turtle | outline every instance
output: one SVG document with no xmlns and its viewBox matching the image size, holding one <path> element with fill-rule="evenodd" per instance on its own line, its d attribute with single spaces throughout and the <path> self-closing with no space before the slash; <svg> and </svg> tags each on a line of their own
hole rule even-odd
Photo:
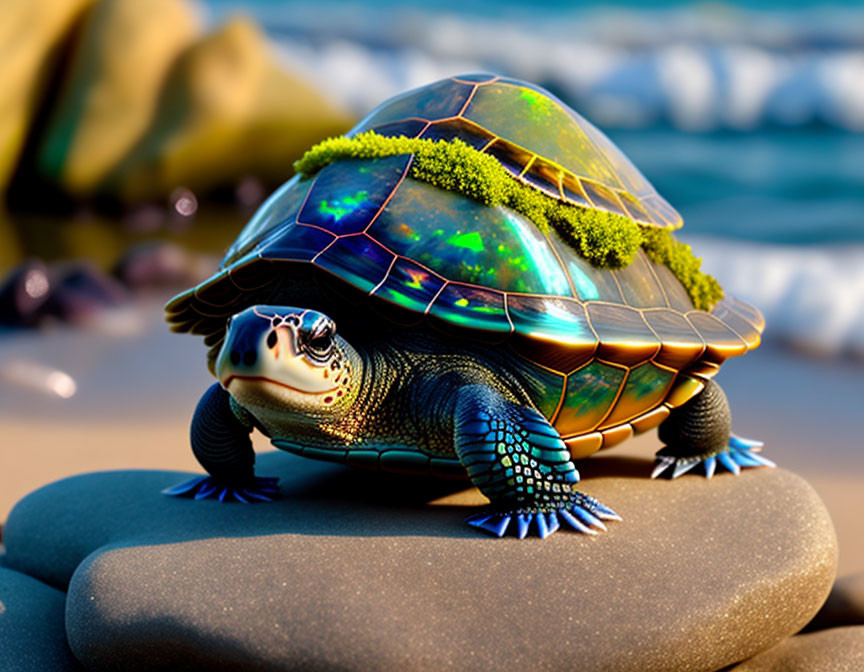
<svg viewBox="0 0 864 672">
<path fill-rule="evenodd" d="M 629 263 L 612 268 L 590 262 L 572 238 L 509 205 L 490 205 L 462 191 L 475 175 L 463 167 L 445 165 L 441 173 L 448 187 L 437 186 L 410 168 L 418 153 L 398 149 L 426 139 L 431 147 L 457 150 L 502 171 L 504 186 L 580 216 L 665 232 L 681 227 L 681 216 L 602 132 L 544 88 L 499 75 L 474 74 L 451 77 L 405 93 L 380 104 L 339 142 L 350 144 L 368 134 L 397 149 L 377 156 L 337 155 L 312 174 L 297 173 L 264 203 L 229 248 L 216 275 L 169 301 L 165 311 L 174 331 L 203 335 L 215 381 L 198 402 L 191 425 L 191 450 L 208 474 L 167 489 L 169 495 L 247 502 L 272 500 L 278 493 L 277 479 L 256 476 L 250 433 L 257 428 L 275 447 L 306 457 L 396 473 L 468 478 L 490 501 L 489 508 L 466 518 L 467 524 L 497 536 L 546 536 L 562 527 L 593 535 L 620 517 L 606 505 L 577 490 L 576 461 L 657 426 L 664 447 L 658 452 L 652 477 L 676 478 L 700 464 L 709 479 L 719 466 L 737 474 L 741 467 L 774 466 L 758 452 L 762 443 L 732 435 L 728 400 L 713 378 L 724 360 L 758 347 L 765 322 L 757 309 L 730 296 L 700 309 L 677 273 L 639 248 Z"/>
</svg>

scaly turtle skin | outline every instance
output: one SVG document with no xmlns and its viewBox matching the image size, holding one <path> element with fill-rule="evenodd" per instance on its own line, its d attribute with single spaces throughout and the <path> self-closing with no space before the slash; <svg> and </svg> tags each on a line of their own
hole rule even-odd
<svg viewBox="0 0 864 672">
<path fill-rule="evenodd" d="M 264 204 L 229 250 L 217 275 L 172 300 L 165 309 L 175 331 L 201 334 L 210 348 L 209 366 L 219 381 L 204 394 L 193 419 L 192 448 L 209 475 L 170 489 L 168 493 L 247 500 L 268 499 L 278 491 L 274 480 L 256 478 L 249 432 L 257 427 L 278 447 L 305 456 L 389 471 L 467 477 L 493 502 L 490 511 L 470 517 L 467 522 L 500 536 L 509 531 L 523 538 L 533 526 L 544 537 L 563 524 L 592 534 L 617 517 L 612 510 L 573 488 L 579 476 L 572 462 L 662 423 L 660 436 L 668 445 L 658 453 L 656 472 L 676 477 L 700 463 L 710 477 L 718 462 L 730 470 L 772 463 L 753 452 L 760 444 L 731 436 L 728 403 L 712 379 L 722 361 L 758 346 L 764 323 L 756 308 L 726 297 L 710 313 L 697 309 L 676 275 L 640 250 L 629 266 L 615 270 L 592 267 L 553 229 L 541 230 L 531 219 L 504 206 L 492 207 L 410 177 L 411 154 L 332 162 L 311 178 L 294 177 Z M 515 179 L 567 204 L 615 213 L 647 227 L 678 228 L 681 218 L 601 132 L 542 88 L 493 76 L 472 75 L 444 80 L 394 98 L 375 110 L 351 132 L 462 141 L 496 159 Z"/>
</svg>

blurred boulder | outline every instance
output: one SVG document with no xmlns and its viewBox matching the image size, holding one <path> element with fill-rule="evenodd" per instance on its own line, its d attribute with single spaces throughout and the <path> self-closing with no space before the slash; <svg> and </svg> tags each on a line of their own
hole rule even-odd
<svg viewBox="0 0 864 672">
<path fill-rule="evenodd" d="M 109 276 L 90 263 L 81 261 L 61 264 L 51 270 L 53 288 L 45 302 L 43 309 L 43 314 L 67 323 L 84 324 L 97 318 L 105 309 L 119 307 L 127 301 L 128 294 L 125 288 L 115 279 Z"/>
<path fill-rule="evenodd" d="M 68 262 L 49 267 L 38 260 L 30 260 L 19 265 L 10 272 L 0 286 L 0 325 L 22 328 L 40 327 L 50 320 L 81 325 L 90 323 L 99 318 L 105 310 L 118 307 L 126 303 L 129 297 L 128 291 L 118 280 L 106 274 L 91 263 L 86 261 Z"/>
<path fill-rule="evenodd" d="M 52 81 L 52 75 L 61 55 L 61 48 L 68 34 L 93 0 L 3 0 L 0 4 L 0 192 L 5 188 L 18 162 L 20 154 L 42 99 Z"/>
<path fill-rule="evenodd" d="M 51 283 L 47 267 L 40 260 L 30 260 L 19 265 L 10 272 L 0 285 L 0 325 L 15 327 L 33 327 L 38 325 L 42 318 L 42 309 L 50 293 Z"/>
<path fill-rule="evenodd" d="M 293 175 L 292 162 L 313 143 L 327 136 L 345 132 L 351 123 L 350 118 L 313 87 L 281 64 L 272 48 L 253 22 L 237 17 L 191 47 L 180 56 L 168 77 L 155 119 L 143 138 L 121 164 L 107 176 L 102 189 L 128 202 L 163 198 L 180 186 L 199 192 L 222 186 L 233 186 L 243 175 L 254 175 L 268 182 L 281 183 Z"/>
<path fill-rule="evenodd" d="M 76 197 L 89 196 L 109 170 L 119 163 L 140 138 L 155 114 L 161 88 L 170 67 L 177 57 L 200 33 L 199 17 L 193 6 L 184 0 L 102 0 L 88 13 L 75 44 L 68 73 L 58 101 L 38 149 L 37 164 L 42 175 Z"/>
<path fill-rule="evenodd" d="M 134 290 L 167 287 L 187 287 L 201 282 L 216 270 L 216 262 L 212 259 L 206 260 L 199 255 L 194 255 L 176 244 L 158 241 L 132 245 L 116 264 L 113 273 L 124 285 Z"/>
</svg>

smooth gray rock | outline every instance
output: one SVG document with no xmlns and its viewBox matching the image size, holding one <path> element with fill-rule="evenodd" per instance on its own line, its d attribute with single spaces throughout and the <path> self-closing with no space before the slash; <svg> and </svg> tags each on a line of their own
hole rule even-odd
<svg viewBox="0 0 864 672">
<path fill-rule="evenodd" d="M 709 481 L 693 475 L 673 482 L 648 480 L 649 461 L 600 457 L 583 463 L 583 490 L 613 507 L 625 520 L 594 538 L 561 531 L 545 540 L 490 539 L 463 525 L 462 518 L 484 500 L 474 489 L 429 503 L 464 486 L 449 482 L 380 476 L 276 453 L 259 456 L 258 474 L 282 477 L 284 498 L 275 504 L 246 505 L 164 498 L 158 491 L 184 477 L 178 473 L 120 472 L 87 475 L 58 482 L 28 496 L 11 513 L 5 533 L 8 564 L 61 586 L 70 578 L 67 623 L 70 644 L 77 657 L 93 669 L 147 669 L 156 666 L 219 669 L 422 669 L 450 666 L 460 669 L 715 670 L 763 651 L 798 631 L 822 605 L 835 575 L 836 541 L 828 514 L 812 489 L 799 477 L 781 470 L 753 470 L 736 477 L 724 473 Z"/>
<path fill-rule="evenodd" d="M 64 622 L 65 594 L 21 573 L 0 566 L 0 669 L 4 672 L 58 672 L 81 669 L 71 652 L 67 643 Z"/>
</svg>

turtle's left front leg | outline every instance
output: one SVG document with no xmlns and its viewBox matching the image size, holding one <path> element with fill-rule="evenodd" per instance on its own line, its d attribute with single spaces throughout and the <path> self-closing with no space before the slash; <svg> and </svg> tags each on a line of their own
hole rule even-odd
<svg viewBox="0 0 864 672">
<path fill-rule="evenodd" d="M 606 528 L 602 520 L 620 520 L 619 516 L 598 501 L 571 488 L 579 479 L 578 473 L 559 434 L 538 411 L 504 399 L 498 392 L 484 385 L 470 385 L 459 389 L 455 410 L 455 449 L 473 484 L 491 500 L 491 509 L 465 519 L 467 523 L 501 537 L 509 530 L 520 538 L 524 538 L 532 526 L 536 526 L 538 535 L 543 538 L 554 532 L 563 523 L 578 531 L 593 534 Z"/>
</svg>

